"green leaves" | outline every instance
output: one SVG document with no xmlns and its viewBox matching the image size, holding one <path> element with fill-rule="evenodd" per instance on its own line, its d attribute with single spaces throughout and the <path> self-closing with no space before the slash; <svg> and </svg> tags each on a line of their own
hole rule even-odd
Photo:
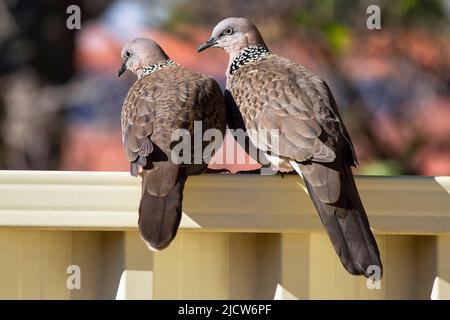
<svg viewBox="0 0 450 320">
<path fill-rule="evenodd" d="M 346 26 L 342 24 L 335 22 L 331 22 L 333 23 L 327 24 L 324 28 L 324 33 L 329 46 L 333 53 L 338 54 L 350 47 L 352 40 L 350 29 Z"/>
</svg>

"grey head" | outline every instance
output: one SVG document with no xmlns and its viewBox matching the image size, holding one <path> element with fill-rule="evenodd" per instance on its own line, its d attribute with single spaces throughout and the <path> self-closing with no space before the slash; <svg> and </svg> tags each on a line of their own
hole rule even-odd
<svg viewBox="0 0 450 320">
<path fill-rule="evenodd" d="M 139 76 L 144 67 L 154 64 L 160 63 L 165 61 L 169 59 L 167 55 L 164 51 L 159 45 L 159 44 L 152 40 L 147 38 L 137 38 L 132 41 L 125 44 L 122 50 L 121 55 L 122 59 L 122 63 L 121 67 L 118 72 L 119 78 L 127 69 Z"/>
<path fill-rule="evenodd" d="M 262 46 L 266 47 L 265 43 L 260 33 L 257 28 L 252 22 L 245 18 L 227 18 L 218 23 L 213 30 L 210 39 L 208 40 L 198 48 L 198 53 L 208 48 L 223 48 L 230 55 L 230 59 L 233 59 L 239 51 L 248 47 L 255 46 Z"/>
</svg>

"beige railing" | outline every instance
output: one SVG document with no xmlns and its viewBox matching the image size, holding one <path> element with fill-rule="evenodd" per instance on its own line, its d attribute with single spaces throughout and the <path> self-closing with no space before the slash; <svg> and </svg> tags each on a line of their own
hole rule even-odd
<svg viewBox="0 0 450 320">
<path fill-rule="evenodd" d="M 257 298 L 272 299 L 278 286 L 277 296 L 302 299 L 349 298 L 363 299 L 430 298 L 434 283 L 434 297 L 446 298 L 450 279 L 450 177 L 358 177 L 357 183 L 380 247 L 385 270 L 380 289 L 368 289 L 365 278 L 348 275 L 338 260 L 303 187 L 296 176 L 221 175 L 210 174 L 189 178 L 186 188 L 180 234 L 168 249 L 155 254 L 148 252 L 136 233 L 137 210 L 140 179 L 129 177 L 127 173 L 93 172 L 0 171 L 0 298 L 59 298 L 63 299 L 94 298 L 150 298 L 159 299 L 176 298 L 242 299 Z M 66 273 L 68 266 L 79 266 L 81 289 L 68 289 L 72 274 Z"/>
</svg>

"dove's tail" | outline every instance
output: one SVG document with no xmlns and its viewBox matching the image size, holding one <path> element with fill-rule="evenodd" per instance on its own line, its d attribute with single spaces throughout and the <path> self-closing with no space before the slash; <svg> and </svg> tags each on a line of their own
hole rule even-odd
<svg viewBox="0 0 450 320">
<path fill-rule="evenodd" d="M 176 182 L 167 194 L 160 196 L 153 195 L 148 192 L 145 183 L 158 183 L 158 181 L 147 181 L 144 177 L 142 196 L 139 208 L 139 218 L 138 223 L 141 236 L 149 248 L 154 251 L 158 251 L 167 247 L 175 237 L 179 226 L 182 214 L 182 202 L 184 185 L 187 178 L 183 171 L 179 169 Z"/>
<path fill-rule="evenodd" d="M 363 275 L 367 277 L 373 275 L 382 277 L 382 266 L 379 251 L 374 237 L 370 228 L 369 222 L 357 190 L 352 172 L 349 165 L 312 163 L 306 165 L 306 170 L 302 170 L 303 177 L 307 188 L 323 224 L 342 263 L 348 272 L 354 275 Z M 339 192 L 339 199 L 333 203 L 327 203 L 324 199 L 334 192 Z M 337 177 L 334 179 L 330 177 Z"/>
</svg>

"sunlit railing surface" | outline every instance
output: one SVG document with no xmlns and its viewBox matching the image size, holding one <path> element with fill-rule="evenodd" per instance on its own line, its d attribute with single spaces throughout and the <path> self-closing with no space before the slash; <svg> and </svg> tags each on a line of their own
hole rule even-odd
<svg viewBox="0 0 450 320">
<path fill-rule="evenodd" d="M 450 279 L 450 177 L 358 177 L 357 183 L 382 254 L 385 270 L 380 289 L 369 289 L 365 279 L 348 275 L 336 257 L 305 190 L 296 176 L 275 176 L 211 174 L 188 178 L 185 194 L 181 230 L 175 241 L 167 250 L 154 254 L 146 249 L 136 233 L 138 203 L 140 194 L 140 180 L 118 172 L 78 172 L 0 171 L 0 298 L 59 298 L 63 299 L 116 298 L 208 298 L 241 299 L 287 297 L 302 299 L 363 299 L 430 298 L 434 283 L 440 283 L 440 290 L 434 290 L 434 298 L 446 298 Z M 80 289 L 73 285 L 74 275 L 69 266 L 80 267 Z"/>
</svg>

